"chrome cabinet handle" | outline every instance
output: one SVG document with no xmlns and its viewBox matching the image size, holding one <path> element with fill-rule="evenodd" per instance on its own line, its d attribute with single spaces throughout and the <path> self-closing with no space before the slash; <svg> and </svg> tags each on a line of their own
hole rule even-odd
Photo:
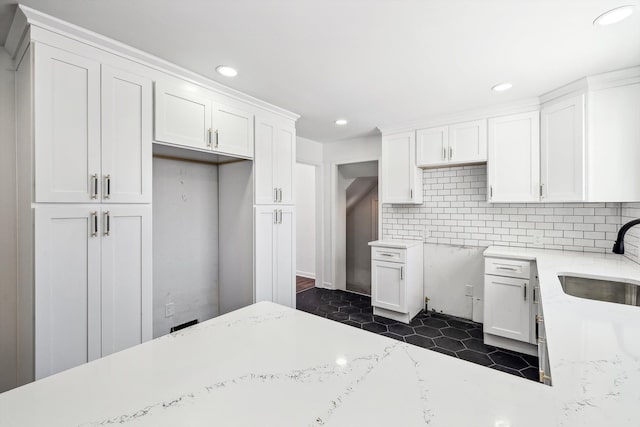
<svg viewBox="0 0 640 427">
<path fill-rule="evenodd" d="M 278 202 L 282 202 L 282 188 L 278 188 Z"/>
<path fill-rule="evenodd" d="M 212 129 L 210 130 L 215 137 L 215 141 L 214 148 L 218 148 L 219 144 L 219 138 L 218 129 Z"/>
<path fill-rule="evenodd" d="M 513 271 L 517 271 L 517 269 L 515 268 L 507 267 L 497 266 L 496 269 L 500 270 Z"/>
<path fill-rule="evenodd" d="M 106 211 L 103 213 L 104 219 L 103 217 L 104 225 L 104 236 L 110 236 L 110 211 Z"/>
<path fill-rule="evenodd" d="M 211 147 L 212 145 L 212 130 L 210 127 L 207 132 L 207 147 Z"/>
<path fill-rule="evenodd" d="M 384 253 L 380 253 L 381 256 L 391 257 L 395 256 L 392 254 Z"/>
<path fill-rule="evenodd" d="M 533 291 L 533 302 L 534 304 L 538 304 L 539 302 L 539 288 L 538 286 L 534 286 Z"/>
<path fill-rule="evenodd" d="M 413 196 L 413 191 L 414 190 L 410 189 L 410 197 L 412 200 Z"/>
<path fill-rule="evenodd" d="M 92 221 L 91 230 L 91 237 L 96 237 L 98 233 L 98 226 L 97 211 L 93 211 L 90 215 L 91 215 L 91 223 Z"/>
<path fill-rule="evenodd" d="M 92 185 L 92 192 L 91 199 L 97 199 L 98 193 L 98 176 L 97 174 L 93 174 L 91 175 Z"/>
<path fill-rule="evenodd" d="M 453 156 L 453 150 L 451 146 L 449 146 L 449 160 L 451 160 Z"/>
<path fill-rule="evenodd" d="M 276 187 L 274 187 L 273 190 L 274 192 L 273 197 L 273 201 L 276 202 L 277 202 L 277 197 L 278 191 Z"/>
<path fill-rule="evenodd" d="M 274 224 L 278 224 L 278 215 L 277 210 L 274 210 L 273 213 L 274 221 L 273 219 L 274 223 L 273 221 Z"/>
<path fill-rule="evenodd" d="M 528 300 L 527 299 L 527 286 L 525 282 L 524 287 L 524 301 Z"/>
<path fill-rule="evenodd" d="M 405 267 L 401 266 L 400 273 L 400 279 L 403 280 L 404 280 L 404 268 Z"/>
<path fill-rule="evenodd" d="M 443 144 L 442 151 L 443 149 L 442 154 L 442 160 L 446 160 L 446 148 Z"/>
<path fill-rule="evenodd" d="M 104 199 L 110 199 L 111 191 L 111 179 L 110 174 L 106 174 L 104 178 L 104 194 Z"/>
</svg>

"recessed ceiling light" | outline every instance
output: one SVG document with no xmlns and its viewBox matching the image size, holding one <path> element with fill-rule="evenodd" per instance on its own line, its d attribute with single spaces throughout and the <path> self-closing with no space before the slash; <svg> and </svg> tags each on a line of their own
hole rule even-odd
<svg viewBox="0 0 640 427">
<path fill-rule="evenodd" d="M 512 88 L 512 84 L 510 83 L 503 83 L 495 85 L 491 88 L 493 91 L 500 92 L 508 90 Z"/>
<path fill-rule="evenodd" d="M 596 18 L 593 22 L 594 25 L 605 26 L 617 23 L 627 18 L 633 13 L 634 9 L 634 5 L 625 5 L 610 10 L 602 14 Z"/>
<path fill-rule="evenodd" d="M 228 77 L 235 77 L 238 73 L 236 69 L 232 67 L 224 65 L 221 65 L 216 68 L 217 72 L 222 75 Z"/>
<path fill-rule="evenodd" d="M 339 366 L 346 366 L 348 362 L 346 358 L 342 357 L 338 357 L 336 360 L 336 364 Z"/>
<path fill-rule="evenodd" d="M 337 119 L 335 122 L 336 125 L 343 126 L 347 124 L 349 122 L 345 119 Z"/>
</svg>

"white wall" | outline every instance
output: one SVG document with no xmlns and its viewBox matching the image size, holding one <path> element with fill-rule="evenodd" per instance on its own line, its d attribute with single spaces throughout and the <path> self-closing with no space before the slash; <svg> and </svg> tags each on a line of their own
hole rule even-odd
<svg viewBox="0 0 640 427">
<path fill-rule="evenodd" d="M 154 337 L 165 335 L 171 327 L 196 318 L 201 322 L 218 315 L 218 166 L 187 161 L 153 158 L 153 325 Z M 175 303 L 175 316 L 165 318 L 165 304 Z"/>
<path fill-rule="evenodd" d="M 16 177 L 15 162 L 16 158 L 15 145 L 15 96 L 14 84 L 15 73 L 11 70 L 12 62 L 10 57 L 4 50 L 0 48 L 0 392 L 10 389 L 17 385 L 17 322 L 16 269 L 17 265 L 16 244 Z"/>
<path fill-rule="evenodd" d="M 309 165 L 301 163 L 296 163 L 296 179 L 295 183 L 296 199 L 296 274 L 301 276 L 316 279 L 316 166 Z"/>
<path fill-rule="evenodd" d="M 473 296 L 466 296 L 466 286 L 471 285 L 475 296 L 480 300 L 482 299 L 484 279 L 484 259 L 482 253 L 485 248 L 481 247 L 468 247 L 447 245 L 425 244 L 424 249 L 424 295 L 430 299 L 428 306 L 429 310 L 434 310 L 471 320 L 473 312 Z M 475 305 L 476 314 L 482 314 L 482 305 Z M 474 320 L 480 320 L 474 315 Z"/>
<path fill-rule="evenodd" d="M 323 160 L 323 144 L 312 140 L 301 137 L 296 137 L 296 153 L 297 161 L 299 162 L 317 164 L 322 164 Z"/>
<path fill-rule="evenodd" d="M 220 315 L 252 304 L 254 299 L 253 242 L 253 179 L 252 174 L 253 162 L 248 161 L 223 164 L 218 167 L 219 197 L 219 288 L 219 305 Z"/>
<path fill-rule="evenodd" d="M 335 212 L 341 208 L 337 205 L 341 202 L 338 197 L 344 198 L 344 193 L 340 196 L 337 190 L 338 182 L 338 164 L 379 160 L 381 155 L 381 135 L 375 135 L 355 139 L 323 144 L 323 193 L 325 226 L 323 236 L 324 256 L 323 287 L 330 288 L 335 288 L 335 284 L 338 262 L 342 265 L 346 261 L 342 258 L 338 259 L 334 255 L 334 249 L 337 235 L 334 230 L 341 230 L 344 234 L 344 228 L 336 228 L 335 219 Z M 345 248 L 338 248 L 340 252 L 344 252 Z"/>
</svg>

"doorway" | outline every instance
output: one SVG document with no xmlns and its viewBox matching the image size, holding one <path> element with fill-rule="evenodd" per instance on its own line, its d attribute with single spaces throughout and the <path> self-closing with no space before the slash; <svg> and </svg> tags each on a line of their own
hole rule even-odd
<svg viewBox="0 0 640 427">
<path fill-rule="evenodd" d="M 369 161 L 339 165 L 338 170 L 340 188 L 344 188 L 344 198 L 345 268 L 345 290 L 364 295 L 371 295 L 371 259 L 369 242 L 378 239 L 378 161 Z"/>
<path fill-rule="evenodd" d="M 317 273 L 316 269 L 317 221 L 317 166 L 303 163 L 296 163 L 295 177 L 296 209 L 296 292 L 301 292 L 316 286 Z"/>
</svg>

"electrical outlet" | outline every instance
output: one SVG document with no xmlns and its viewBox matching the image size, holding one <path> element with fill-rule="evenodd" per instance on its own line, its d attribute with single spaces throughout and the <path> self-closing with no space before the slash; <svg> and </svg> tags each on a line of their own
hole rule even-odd
<svg viewBox="0 0 640 427">
<path fill-rule="evenodd" d="M 170 317 L 174 315 L 175 313 L 175 307 L 174 303 L 169 303 L 165 305 L 165 317 Z"/>
<path fill-rule="evenodd" d="M 465 296 L 473 297 L 473 285 L 466 285 L 465 288 Z"/>
</svg>

